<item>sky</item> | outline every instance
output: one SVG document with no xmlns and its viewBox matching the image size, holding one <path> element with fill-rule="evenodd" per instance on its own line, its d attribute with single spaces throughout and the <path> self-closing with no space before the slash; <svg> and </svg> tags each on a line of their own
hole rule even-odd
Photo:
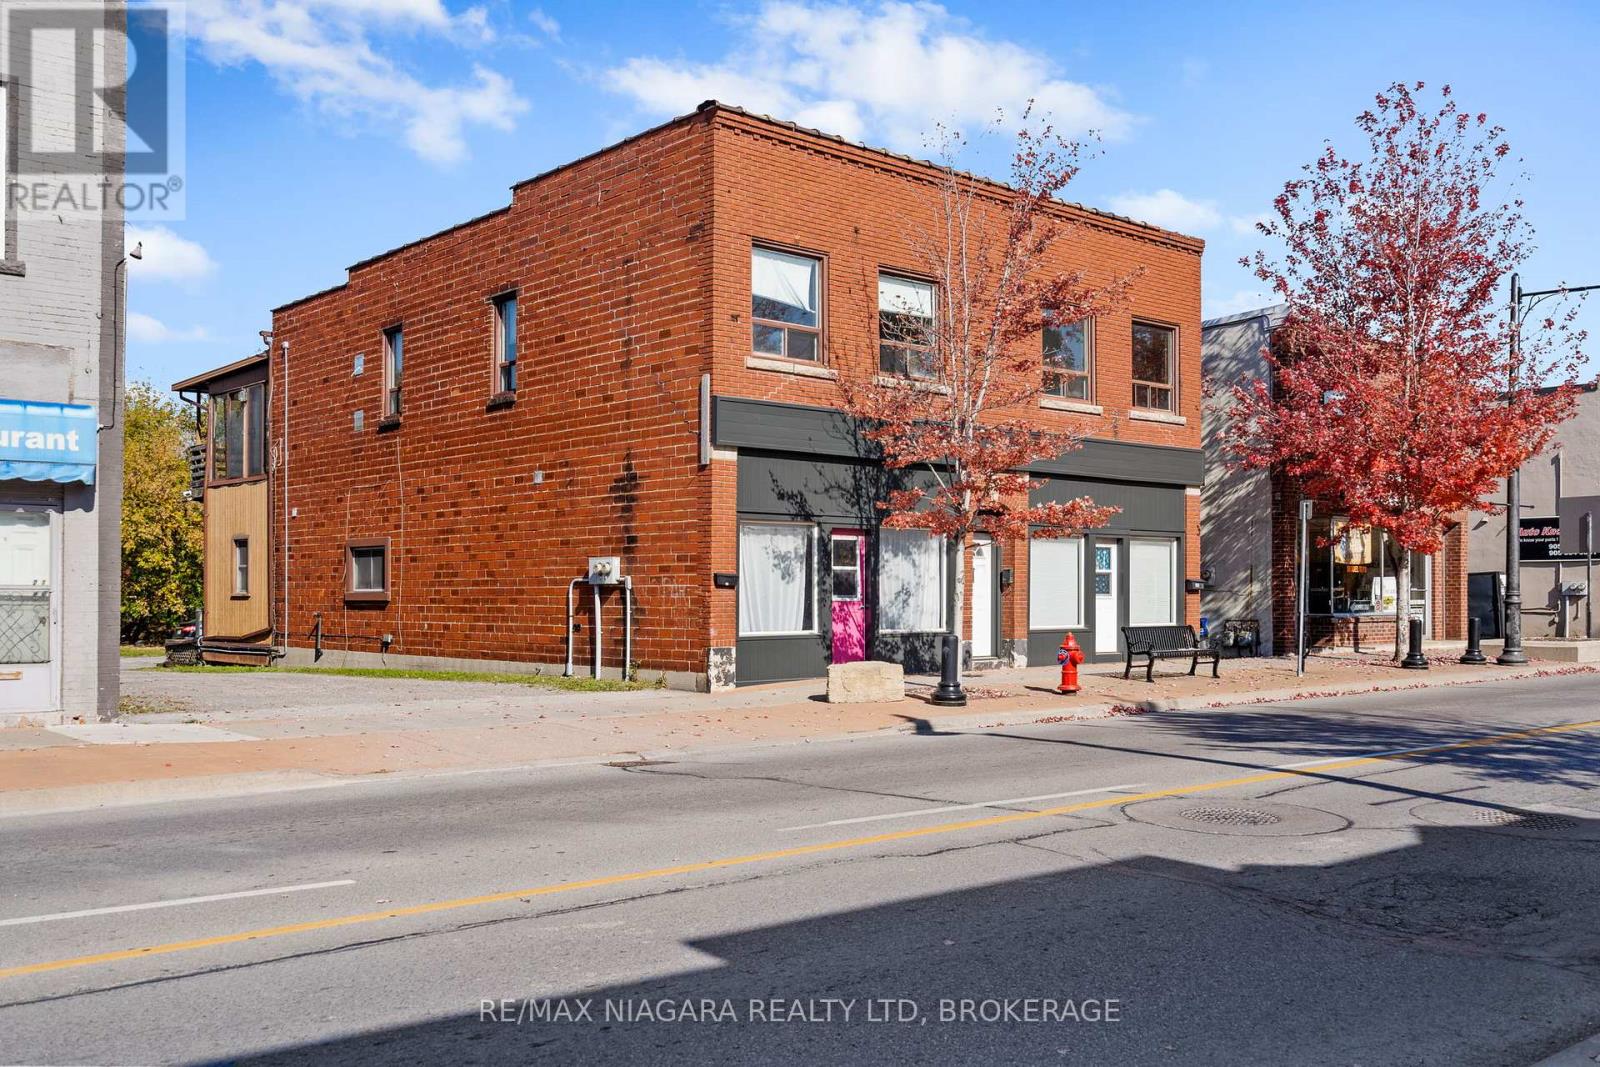
<svg viewBox="0 0 1600 1067">
<path fill-rule="evenodd" d="M 129 269 L 128 376 L 162 385 L 258 351 L 273 306 L 342 282 L 348 264 L 508 203 L 511 184 L 595 150 L 713 98 L 877 145 L 924 156 L 936 122 L 972 130 L 1035 99 L 1065 132 L 1099 131 L 1099 147 L 1065 197 L 1205 238 L 1203 314 L 1224 315 L 1271 302 L 1238 259 L 1262 245 L 1251 224 L 1324 143 L 1360 148 L 1353 120 L 1393 80 L 1450 83 L 1463 107 L 1504 125 L 1526 175 L 1521 187 L 1538 246 L 1521 271 L 1525 289 L 1600 282 L 1600 219 L 1593 191 L 1600 168 L 1600 79 L 1593 56 L 1600 36 L 1600 3 L 1333 3 L 873 2 L 802 0 L 738 3 L 480 0 L 187 0 L 185 217 L 129 226 L 145 257 Z M 971 169 L 1004 177 L 1007 139 L 989 135 L 965 161 Z M 1600 302 L 1580 316 L 1600 336 Z"/>
</svg>

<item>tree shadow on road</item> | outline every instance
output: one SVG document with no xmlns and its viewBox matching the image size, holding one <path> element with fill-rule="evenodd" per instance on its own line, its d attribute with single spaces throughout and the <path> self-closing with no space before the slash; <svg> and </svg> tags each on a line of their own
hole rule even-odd
<svg viewBox="0 0 1600 1067">
<path fill-rule="evenodd" d="M 240 1063 L 807 1062 L 1285 1063 L 1315 1061 L 1496 1063 L 1531 1062 L 1600 1028 L 1592 994 L 1600 971 L 1600 932 L 1589 910 L 1600 861 L 1600 820 L 1576 819 L 1548 834 L 1418 823 L 1409 844 L 1331 863 L 1275 865 L 1264 857 L 1287 854 L 1282 843 L 1230 839 L 1229 847 L 1264 859 L 1239 865 L 1209 859 L 1224 841 L 1213 834 L 1177 834 L 1161 852 L 1115 860 L 1096 851 L 1101 828 L 1064 831 L 1056 820 L 1031 837 L 967 844 L 940 856 L 969 887 L 933 894 L 904 891 L 894 902 L 741 929 L 733 905 L 782 891 L 769 879 L 758 890 L 719 888 L 719 908 L 661 913 L 642 901 L 604 905 L 610 918 L 656 931 L 675 922 L 728 932 L 687 936 L 685 946 L 716 959 L 709 967 L 616 985 L 563 988 L 539 979 L 541 946 L 518 928 L 525 916 L 499 920 L 500 940 L 526 938 L 526 980 L 507 985 L 502 968 L 460 991 L 461 1013 L 241 1058 Z M 1119 1002 L 1120 1022 L 1006 1022 L 941 1020 L 940 1001 L 1041 998 Z M 856 999 L 851 1020 L 752 1022 L 750 1000 L 811 1001 L 817 998 Z M 520 997 L 586 998 L 590 1021 L 527 1019 Z M 877 856 L 885 884 L 910 889 L 930 854 Z M 607 1021 L 605 1011 L 703 1015 L 730 1004 L 732 1021 Z M 890 1017 L 914 1003 L 919 1021 L 866 1021 L 870 998 L 887 998 Z M 812 887 L 819 875 L 800 868 L 772 876 Z M 986 882 L 994 869 L 1021 870 L 1026 876 Z M 451 930 L 434 936 L 486 936 Z"/>
</svg>

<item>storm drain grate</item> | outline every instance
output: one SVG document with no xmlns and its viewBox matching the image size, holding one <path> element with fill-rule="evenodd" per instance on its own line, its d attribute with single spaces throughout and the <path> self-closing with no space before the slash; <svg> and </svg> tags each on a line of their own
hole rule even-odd
<svg viewBox="0 0 1600 1067">
<path fill-rule="evenodd" d="M 1560 830 L 1569 829 L 1576 825 L 1576 820 L 1561 815 L 1493 808 L 1477 809 L 1474 814 L 1479 821 L 1495 826 L 1537 830 Z"/>
<path fill-rule="evenodd" d="M 1229 826 L 1267 826 L 1281 822 L 1280 817 L 1268 812 L 1246 808 L 1218 806 L 1205 806 L 1186 809 L 1179 812 L 1180 816 L 1196 821 Z"/>
</svg>

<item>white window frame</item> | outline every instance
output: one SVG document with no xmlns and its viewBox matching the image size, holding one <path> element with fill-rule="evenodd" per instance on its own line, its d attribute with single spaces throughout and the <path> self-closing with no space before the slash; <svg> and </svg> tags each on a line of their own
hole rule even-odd
<svg viewBox="0 0 1600 1067">
<path fill-rule="evenodd" d="M 1127 584 L 1129 590 L 1128 609 L 1129 625 L 1173 625 L 1180 622 L 1181 601 L 1178 589 L 1178 572 L 1179 568 L 1178 539 L 1170 537 L 1129 537 L 1127 555 L 1129 574 Z M 1137 550 L 1140 545 L 1162 545 L 1167 551 L 1167 618 L 1157 621 L 1135 619 L 1134 614 L 1137 600 L 1134 574 Z"/>
<path fill-rule="evenodd" d="M 819 528 L 813 523 L 779 520 L 749 519 L 737 523 L 735 552 L 741 554 L 743 532 L 746 527 L 761 526 L 782 526 L 803 529 L 807 535 L 807 548 L 810 576 L 810 610 L 812 625 L 809 629 L 786 631 L 745 631 L 742 612 L 736 608 L 738 637 L 746 638 L 814 636 L 820 633 L 818 589 L 821 583 L 820 569 L 817 556 Z M 739 592 L 741 598 L 746 594 L 745 585 L 741 577 Z"/>
<path fill-rule="evenodd" d="M 924 287 L 928 290 L 929 314 L 926 318 L 929 334 L 938 328 L 938 304 L 940 297 L 938 284 L 930 279 L 892 270 L 880 269 L 878 273 L 878 373 L 906 380 L 927 382 L 936 381 L 942 376 L 940 368 L 934 368 L 932 374 L 917 374 L 912 371 L 909 353 L 918 352 L 931 353 L 935 346 L 931 343 L 925 344 L 884 336 L 883 314 L 888 313 L 910 316 L 903 310 L 895 311 L 882 308 L 882 287 L 885 280 L 912 286 Z M 885 347 L 905 352 L 905 368 L 887 368 L 883 366 L 883 351 Z"/>
<path fill-rule="evenodd" d="M 1086 539 L 1080 536 L 1062 538 L 1034 535 L 1029 537 L 1029 631 L 1041 632 L 1082 630 L 1087 629 L 1085 619 L 1085 600 L 1088 583 L 1086 579 L 1087 548 Z M 1067 622 L 1060 621 L 1053 616 L 1048 618 L 1041 617 L 1041 611 L 1047 608 L 1059 608 L 1066 599 L 1053 596 L 1036 596 L 1035 581 L 1040 571 L 1035 562 L 1035 550 L 1038 545 L 1052 543 L 1075 545 L 1077 554 L 1077 602 L 1064 604 L 1072 613 Z"/>
</svg>

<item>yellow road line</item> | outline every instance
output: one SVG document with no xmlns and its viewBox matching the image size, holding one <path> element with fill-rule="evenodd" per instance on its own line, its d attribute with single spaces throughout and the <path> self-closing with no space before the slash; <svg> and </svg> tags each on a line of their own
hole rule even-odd
<svg viewBox="0 0 1600 1067">
<path fill-rule="evenodd" d="M 1121 794 L 1035 811 L 1011 812 L 1001 815 L 914 828 L 705 861 L 453 899 L 214 936 L 2 968 L 2 979 L 175 953 L 505 902 L 517 899 L 607 887 L 882 844 L 924 837 L 1006 825 L 1136 802 L 1300 777 L 1316 777 L 1328 772 L 1540 736 L 1600 727 L 1600 719 L 1529 729 L 1388 754 L 1337 759 L 1314 765 L 1130 794 Z"/>
</svg>

